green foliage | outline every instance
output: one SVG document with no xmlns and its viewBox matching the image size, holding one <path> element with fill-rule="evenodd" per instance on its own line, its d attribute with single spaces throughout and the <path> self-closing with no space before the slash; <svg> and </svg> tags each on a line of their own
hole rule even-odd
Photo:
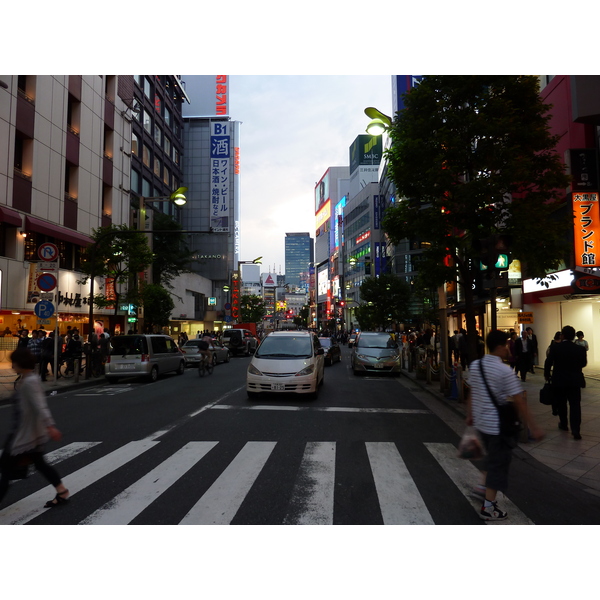
<svg viewBox="0 0 600 600">
<path fill-rule="evenodd" d="M 572 217 L 567 210 L 558 210 L 565 202 L 565 189 L 569 182 L 564 166 L 555 151 L 557 137 L 549 134 L 547 107 L 540 99 L 537 78 L 532 76 L 428 76 L 404 97 L 405 109 L 398 113 L 390 133 L 393 143 L 387 154 L 390 176 L 396 187 L 396 205 L 386 211 L 382 226 L 395 245 L 405 238 L 430 242 L 430 247 L 424 251 L 422 267 L 428 265 L 424 284 L 433 287 L 452 279 L 454 270 L 442 266 L 443 256 L 450 255 L 460 275 L 459 284 L 463 285 L 468 334 L 475 335 L 473 284 L 479 257 L 477 242 L 499 233 L 509 235 L 512 257 L 521 260 L 525 277 L 542 278 L 568 255 Z"/>
<path fill-rule="evenodd" d="M 299 310 L 298 316 L 295 317 L 293 321 L 298 327 L 302 327 L 304 328 L 308 327 L 308 322 L 310 314 L 310 308 L 308 305 L 304 305 L 300 311 Z"/>
<path fill-rule="evenodd" d="M 241 321 L 245 323 L 261 323 L 266 312 L 266 308 L 263 299 L 257 295 L 241 295 L 240 302 Z"/>
<path fill-rule="evenodd" d="M 84 274 L 81 282 L 86 283 L 90 276 L 110 278 L 114 280 L 115 300 L 108 299 L 105 291 L 94 296 L 94 304 L 99 307 L 114 305 L 116 313 L 121 302 L 130 302 L 134 293 L 130 292 L 124 294 L 120 292 L 120 285 L 127 283 L 140 272 L 145 270 L 152 262 L 153 255 L 148 246 L 146 235 L 125 225 L 112 225 L 108 227 L 102 227 L 93 231 L 93 238 L 95 242 L 86 249 L 81 269 Z"/>
<path fill-rule="evenodd" d="M 386 328 L 390 323 L 395 322 L 399 323 L 404 322 L 409 318 L 409 305 L 411 297 L 410 285 L 397 275 L 385 273 L 377 277 L 366 277 L 360 288 L 360 296 L 363 302 L 359 307 L 355 308 L 354 313 L 362 329 L 372 329 L 380 327 Z"/>
<path fill-rule="evenodd" d="M 170 293 L 160 285 L 156 284 L 147 284 L 142 287 L 140 295 L 140 300 L 144 307 L 144 320 L 146 329 L 150 331 L 157 331 L 169 324 L 170 318 L 175 305 Z"/>
<path fill-rule="evenodd" d="M 156 212 L 153 218 L 153 230 L 168 231 L 173 233 L 153 233 L 153 251 L 154 255 L 152 272 L 153 282 L 161 285 L 172 290 L 172 280 L 183 273 L 190 272 L 189 266 L 193 253 L 187 245 L 187 239 L 184 234 L 178 233 L 182 228 L 180 224 L 164 213 Z"/>
</svg>

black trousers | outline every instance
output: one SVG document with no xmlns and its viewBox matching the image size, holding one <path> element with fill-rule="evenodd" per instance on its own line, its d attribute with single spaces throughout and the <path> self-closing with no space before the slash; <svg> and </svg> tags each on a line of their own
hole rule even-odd
<svg viewBox="0 0 600 600">
<path fill-rule="evenodd" d="M 560 421 L 564 425 L 569 426 L 569 420 L 572 433 L 576 434 L 580 434 L 581 416 L 581 387 L 577 386 L 560 386 L 554 385 L 554 406 L 556 407 Z M 570 419 L 567 419 L 567 402 L 569 405 L 569 415 Z"/>
<path fill-rule="evenodd" d="M 0 501 L 1 503 L 8 490 L 12 471 L 20 457 L 11 455 L 8 451 L 10 440 L 6 444 L 3 452 L 0 458 Z M 57 471 L 45 461 L 43 452 L 39 451 L 31 451 L 26 454 L 32 461 L 36 469 L 55 487 L 61 483 L 61 479 Z"/>
<path fill-rule="evenodd" d="M 528 353 L 522 353 L 517 359 L 517 363 L 516 370 L 520 376 L 523 382 L 524 380 L 525 382 L 527 373 L 530 372 L 532 363 L 532 356 Z"/>
</svg>

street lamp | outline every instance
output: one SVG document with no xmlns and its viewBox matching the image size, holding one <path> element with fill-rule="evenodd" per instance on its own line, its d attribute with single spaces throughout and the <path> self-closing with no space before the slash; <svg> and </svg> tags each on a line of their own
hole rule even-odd
<svg viewBox="0 0 600 600">
<path fill-rule="evenodd" d="M 392 126 L 392 119 L 374 107 L 368 107 L 364 109 L 365 113 L 371 120 L 366 129 L 367 133 L 373 136 L 378 136 L 388 131 Z"/>
</svg>

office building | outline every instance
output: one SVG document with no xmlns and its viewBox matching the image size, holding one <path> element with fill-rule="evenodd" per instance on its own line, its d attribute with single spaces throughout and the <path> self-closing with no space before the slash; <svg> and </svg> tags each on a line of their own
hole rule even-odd
<svg viewBox="0 0 600 600">
<path fill-rule="evenodd" d="M 314 261 L 314 241 L 307 232 L 305 233 L 286 233 L 285 242 L 285 280 L 291 290 L 292 287 L 305 290 L 308 290 L 308 279 L 307 275 L 311 265 Z"/>
</svg>

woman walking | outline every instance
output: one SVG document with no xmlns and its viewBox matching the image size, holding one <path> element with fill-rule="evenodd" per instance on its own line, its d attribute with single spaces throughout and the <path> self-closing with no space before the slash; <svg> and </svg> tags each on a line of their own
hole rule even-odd
<svg viewBox="0 0 600 600">
<path fill-rule="evenodd" d="M 63 436 L 56 427 L 47 405 L 40 378 L 35 372 L 35 357 L 25 348 L 17 348 L 11 355 L 12 367 L 15 372 L 20 375 L 13 398 L 13 418 L 12 427 L 4 446 L 4 450 L 0 459 L 0 503 L 8 490 L 10 480 L 19 466 L 31 464 L 56 488 L 56 497 L 45 504 L 46 509 L 66 503 L 69 497 L 69 492 L 63 484 L 56 470 L 45 462 L 43 445 L 50 439 L 58 442 Z"/>
</svg>

